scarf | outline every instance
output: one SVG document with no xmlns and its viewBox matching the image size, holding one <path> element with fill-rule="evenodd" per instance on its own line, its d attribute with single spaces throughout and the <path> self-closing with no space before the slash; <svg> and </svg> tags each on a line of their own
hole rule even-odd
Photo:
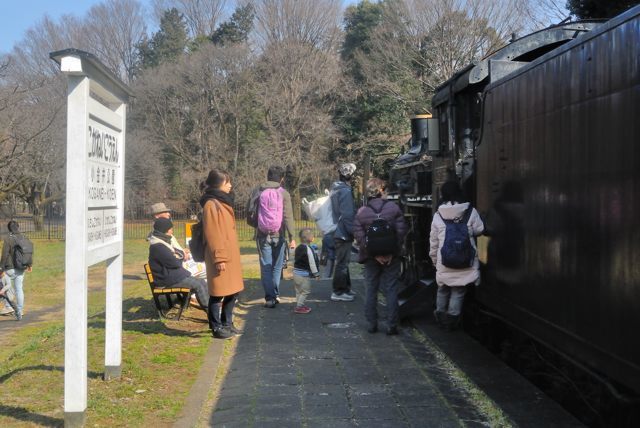
<svg viewBox="0 0 640 428">
<path fill-rule="evenodd" d="M 206 188 L 200 201 L 200 204 L 203 208 L 208 200 L 215 199 L 222 203 L 227 205 L 232 208 L 234 207 L 234 196 L 233 192 L 226 193 L 219 189 L 213 188 Z"/>
<path fill-rule="evenodd" d="M 171 246 L 171 242 L 172 240 L 171 235 L 166 234 L 156 230 L 155 229 L 152 233 L 152 236 L 154 236 L 163 241 L 169 244 L 169 246 Z"/>
</svg>

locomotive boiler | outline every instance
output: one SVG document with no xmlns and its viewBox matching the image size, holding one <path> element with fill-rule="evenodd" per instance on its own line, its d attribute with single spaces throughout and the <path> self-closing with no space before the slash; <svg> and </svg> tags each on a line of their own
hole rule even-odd
<svg viewBox="0 0 640 428">
<path fill-rule="evenodd" d="M 637 219 L 640 205 L 640 5 L 607 22 L 568 22 L 523 37 L 459 71 L 437 89 L 432 100 L 433 118 L 415 118 L 425 122 L 424 129 L 413 131 L 414 158 L 399 159 L 390 172 L 393 193 L 402 201 L 413 231 L 408 245 L 418 248 L 407 264 L 408 283 L 427 280 L 432 271 L 427 253 L 429 222 L 438 202 L 439 188 L 448 179 L 457 179 L 485 221 L 487 235 L 477 239 L 482 266 L 482 283 L 473 293 L 481 311 L 549 347 L 590 374 L 621 400 L 635 404 L 640 393 L 640 343 L 636 329 L 640 324 L 640 223 Z"/>
</svg>

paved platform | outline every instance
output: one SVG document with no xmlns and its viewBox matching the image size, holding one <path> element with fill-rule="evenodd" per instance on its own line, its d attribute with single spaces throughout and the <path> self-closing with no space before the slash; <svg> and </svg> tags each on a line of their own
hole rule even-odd
<svg viewBox="0 0 640 428">
<path fill-rule="evenodd" d="M 386 336 L 383 324 L 377 334 L 370 334 L 366 331 L 363 310 L 364 285 L 362 280 L 356 280 L 353 288 L 358 294 L 354 302 L 333 302 L 329 300 L 331 286 L 328 281 L 314 282 L 308 305 L 314 310 L 308 315 L 293 314 L 293 286 L 291 280 L 282 284 L 283 301 L 274 309 L 263 308 L 259 290 L 250 291 L 242 299 L 248 311 L 245 317 L 245 334 L 237 339 L 237 348 L 208 421 L 214 427 L 395 427 L 434 427 L 487 426 L 492 425 L 473 402 L 465 387 L 456 383 L 450 375 L 450 369 L 435 352 L 423 343 L 414 329 L 402 328 L 399 336 Z"/>
</svg>

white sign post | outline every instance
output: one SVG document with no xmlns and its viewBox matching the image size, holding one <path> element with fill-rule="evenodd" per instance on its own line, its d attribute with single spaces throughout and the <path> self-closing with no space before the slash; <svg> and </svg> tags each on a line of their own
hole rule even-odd
<svg viewBox="0 0 640 428">
<path fill-rule="evenodd" d="M 65 281 L 65 346 L 64 395 L 65 427 L 84 426 L 87 403 L 87 333 L 88 315 L 87 311 L 88 267 L 106 261 L 105 379 L 118 378 L 121 372 L 123 245 L 123 204 L 126 104 L 132 95 L 131 90 L 108 70 L 99 60 L 89 53 L 73 49 L 51 52 L 50 57 L 60 65 L 61 70 L 68 78 L 67 155 Z"/>
</svg>

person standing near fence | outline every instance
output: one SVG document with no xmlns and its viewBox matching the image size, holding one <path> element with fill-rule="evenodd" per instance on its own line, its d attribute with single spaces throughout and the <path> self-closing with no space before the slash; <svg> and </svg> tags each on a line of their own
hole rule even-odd
<svg viewBox="0 0 640 428">
<path fill-rule="evenodd" d="M 25 272 L 32 272 L 31 258 L 33 253 L 33 248 L 30 242 L 20 231 L 19 225 L 15 220 L 10 220 L 7 226 L 9 233 L 4 241 L 0 263 L 2 267 L 11 280 L 16 297 L 16 306 L 18 311 L 16 315 L 18 319 L 22 318 L 24 307 L 24 294 L 23 289 Z M 24 249 L 26 242 L 31 246 L 30 253 L 26 255 Z M 20 262 L 17 255 L 21 255 L 24 259 Z M 21 248 L 17 252 L 17 247 Z M 20 266 L 15 264 L 20 263 Z"/>
<path fill-rule="evenodd" d="M 338 170 L 339 174 L 339 180 L 333 183 L 330 194 L 334 224 L 337 224 L 336 229 L 333 234 L 335 253 L 335 263 L 333 281 L 333 291 L 331 295 L 331 301 L 354 301 L 354 294 L 351 289 L 351 283 L 349 269 L 349 264 L 351 256 L 351 249 L 354 238 L 353 233 L 353 226 L 355 215 L 355 207 L 351 182 L 356 169 L 356 165 L 352 163 L 341 164 Z"/>
<path fill-rule="evenodd" d="M 234 199 L 230 175 L 224 171 L 213 169 L 209 173 L 205 183 L 206 185 L 200 203 L 203 209 L 203 232 L 205 244 L 205 260 L 210 298 L 208 308 L 208 316 L 211 329 L 215 338 L 228 339 L 236 335 L 243 334 L 241 330 L 235 327 L 233 323 L 233 310 L 239 294 L 244 288 L 240 252 L 236 228 L 236 223 L 234 211 Z"/>
<path fill-rule="evenodd" d="M 268 171 L 266 181 L 253 190 L 247 205 L 247 221 L 251 226 L 256 228 L 256 243 L 259 255 L 261 280 L 265 295 L 265 307 L 274 308 L 279 301 L 279 285 L 281 279 L 288 239 L 290 248 L 296 248 L 296 243 L 293 238 L 295 227 L 290 193 L 282 187 L 285 175 L 284 169 L 279 166 L 271 166 Z"/>
</svg>

